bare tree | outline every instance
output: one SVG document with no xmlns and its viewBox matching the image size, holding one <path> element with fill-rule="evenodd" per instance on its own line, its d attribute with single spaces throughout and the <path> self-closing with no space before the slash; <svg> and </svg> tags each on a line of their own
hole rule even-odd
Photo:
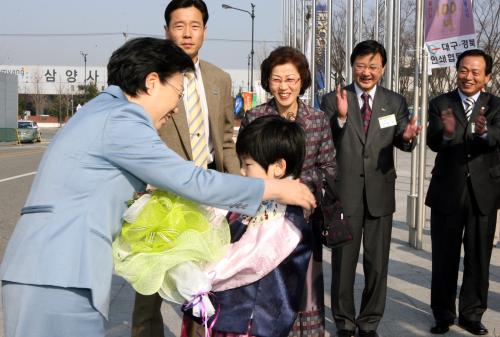
<svg viewBox="0 0 500 337">
<path fill-rule="evenodd" d="M 474 10 L 478 44 L 485 52 L 492 56 L 493 60 L 493 64 L 492 79 L 488 91 L 500 96 L 500 1 L 496 0 L 476 0 L 474 4 Z"/>
<path fill-rule="evenodd" d="M 47 102 L 47 98 L 43 91 L 41 82 L 42 82 L 43 77 L 38 69 L 33 75 L 33 80 L 32 85 L 33 89 L 33 93 L 28 95 L 29 99 L 34 106 L 37 114 L 41 114 L 46 106 Z"/>
<path fill-rule="evenodd" d="M 415 36 L 414 32 L 415 28 L 415 23 L 416 5 L 415 1 L 403 0 L 400 5 L 400 34 L 399 45 L 395 47 L 400 49 L 399 50 L 400 59 L 395 61 L 399 63 L 400 68 L 399 79 L 399 93 L 404 96 L 407 100 L 409 102 L 413 101 L 413 97 L 414 93 L 413 86 L 414 70 L 416 62 L 415 53 Z"/>
<path fill-rule="evenodd" d="M 345 60 L 346 56 L 345 47 L 345 42 L 346 26 L 345 22 L 346 12 L 345 3 L 343 2 L 338 2 L 338 6 L 334 6 L 333 12 L 331 42 L 332 53 L 331 60 L 331 71 L 335 85 L 339 84 L 343 85 L 345 80 Z M 350 69 L 346 70 L 350 72 Z"/>
</svg>

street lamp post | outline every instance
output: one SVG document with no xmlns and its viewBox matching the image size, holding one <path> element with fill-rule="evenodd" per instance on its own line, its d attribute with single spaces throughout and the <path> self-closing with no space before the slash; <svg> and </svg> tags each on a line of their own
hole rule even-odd
<svg viewBox="0 0 500 337">
<path fill-rule="evenodd" d="M 251 61 L 251 57 L 250 53 L 247 57 L 248 61 L 247 68 L 247 74 L 248 78 L 247 83 L 247 90 L 250 90 L 250 71 Z"/>
<path fill-rule="evenodd" d="M 80 52 L 83 57 L 84 61 L 84 85 L 86 89 L 86 71 L 87 57 L 88 53 L 85 53 L 82 51 Z"/>
<path fill-rule="evenodd" d="M 254 58 L 254 28 L 255 10 L 255 6 L 252 2 L 251 4 L 251 11 L 246 10 L 234 7 L 226 4 L 222 4 L 222 8 L 227 9 L 231 9 L 240 11 L 248 13 L 250 15 L 252 22 L 252 27 L 251 46 L 251 65 L 250 72 L 251 76 L 250 87 L 252 93 L 254 89 L 253 84 L 253 80 Z"/>
</svg>

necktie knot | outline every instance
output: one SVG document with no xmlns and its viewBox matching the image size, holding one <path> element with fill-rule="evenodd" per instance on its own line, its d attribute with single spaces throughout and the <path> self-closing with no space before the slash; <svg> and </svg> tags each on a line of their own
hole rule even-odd
<svg viewBox="0 0 500 337">
<path fill-rule="evenodd" d="M 474 105 L 475 102 L 473 98 L 471 97 L 469 97 L 465 99 L 465 103 L 466 107 L 470 107 Z"/>
<path fill-rule="evenodd" d="M 191 80 L 195 79 L 195 73 L 193 72 L 187 72 L 183 75 L 190 81 L 193 81 Z"/>
<path fill-rule="evenodd" d="M 370 95 L 366 93 L 364 93 L 361 95 L 361 99 L 362 98 L 364 103 L 367 104 L 369 104 Z"/>
</svg>

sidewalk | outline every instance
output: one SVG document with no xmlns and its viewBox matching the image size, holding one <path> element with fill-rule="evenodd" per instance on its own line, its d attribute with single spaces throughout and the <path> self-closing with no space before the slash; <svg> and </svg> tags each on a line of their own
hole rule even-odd
<svg viewBox="0 0 500 337">
<path fill-rule="evenodd" d="M 405 153 L 397 152 L 398 177 L 396 190 L 397 210 L 395 214 L 390 256 L 386 312 L 378 330 L 380 337 L 408 337 L 433 336 L 428 332 L 433 320 L 429 305 L 430 295 L 431 267 L 430 234 L 428 227 L 424 232 L 423 250 L 415 250 L 408 245 L 408 231 L 406 225 L 406 197 L 409 191 L 410 169 L 410 155 Z M 107 326 L 107 337 L 130 337 L 131 315 L 134 299 L 134 293 L 130 286 L 117 276 L 113 280 L 110 320 Z M 489 307 L 482 319 L 490 332 L 489 336 L 500 336 L 500 249 L 494 248 L 490 271 Z M 179 306 L 164 302 L 162 309 L 164 320 L 165 337 L 179 337 L 181 316 Z M 335 328 L 331 317 L 330 302 L 331 267 L 330 262 L 331 255 L 329 250 L 324 249 L 325 293 L 326 315 L 326 326 L 329 336 L 335 336 Z M 355 288 L 358 309 L 364 282 L 362 272 L 362 265 L 358 263 L 357 276 Z M 473 336 L 467 332 L 456 326 L 452 326 L 445 337 Z M 428 152 L 428 172 L 432 168 L 433 156 Z M 0 316 L 0 328 L 3 322 Z"/>
</svg>

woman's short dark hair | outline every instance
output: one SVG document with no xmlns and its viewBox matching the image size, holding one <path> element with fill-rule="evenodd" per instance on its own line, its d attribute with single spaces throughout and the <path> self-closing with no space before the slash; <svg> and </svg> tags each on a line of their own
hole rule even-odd
<svg viewBox="0 0 500 337">
<path fill-rule="evenodd" d="M 209 17 L 208 9 L 204 1 L 200 0 L 172 0 L 167 6 L 165 10 L 164 16 L 167 27 L 170 22 L 171 17 L 171 13 L 176 10 L 182 8 L 188 8 L 193 6 L 197 9 L 202 13 L 203 22 L 205 26 L 207 22 Z"/>
<path fill-rule="evenodd" d="M 355 59 L 359 56 L 363 56 L 372 54 L 377 55 L 375 54 L 380 54 L 382 61 L 382 66 L 385 67 L 387 60 L 386 51 L 383 45 L 378 42 L 374 40 L 366 40 L 357 44 L 354 48 L 352 53 L 350 57 L 351 67 L 354 63 Z"/>
<path fill-rule="evenodd" d="M 190 57 L 181 49 L 172 42 L 168 40 L 145 37 L 133 39 L 127 42 L 113 53 L 107 65 L 108 79 L 108 85 L 117 85 L 126 93 L 131 96 L 135 96 L 140 92 L 148 92 L 145 83 L 146 77 L 151 73 L 156 72 L 163 84 L 169 76 L 179 73 L 189 71 L 194 71 L 194 65 Z"/>
<path fill-rule="evenodd" d="M 285 176 L 299 177 L 302 169 L 305 153 L 305 134 L 301 126 L 297 123 L 285 119 L 278 115 L 268 115 L 257 118 L 250 123 L 239 133 L 236 145 L 236 151 L 240 159 L 245 156 L 249 156 L 266 170 L 272 164 L 281 159 L 286 160 L 286 167 Z"/>
<path fill-rule="evenodd" d="M 300 95 L 303 95 L 306 90 L 311 86 L 311 76 L 307 59 L 304 54 L 295 48 L 286 46 L 281 46 L 272 51 L 268 57 L 261 63 L 261 86 L 269 93 L 271 93 L 270 89 L 269 82 L 273 68 L 279 65 L 290 63 L 294 65 L 297 69 L 301 79 L 301 84 Z"/>
<path fill-rule="evenodd" d="M 492 57 L 484 52 L 483 50 L 477 49 L 470 49 L 472 50 L 467 50 L 460 54 L 457 59 L 456 65 L 456 69 L 459 70 L 460 64 L 463 59 L 464 58 L 468 56 L 478 56 L 483 57 L 486 66 L 485 69 L 485 74 L 488 75 L 492 73 L 493 63 Z"/>
</svg>

